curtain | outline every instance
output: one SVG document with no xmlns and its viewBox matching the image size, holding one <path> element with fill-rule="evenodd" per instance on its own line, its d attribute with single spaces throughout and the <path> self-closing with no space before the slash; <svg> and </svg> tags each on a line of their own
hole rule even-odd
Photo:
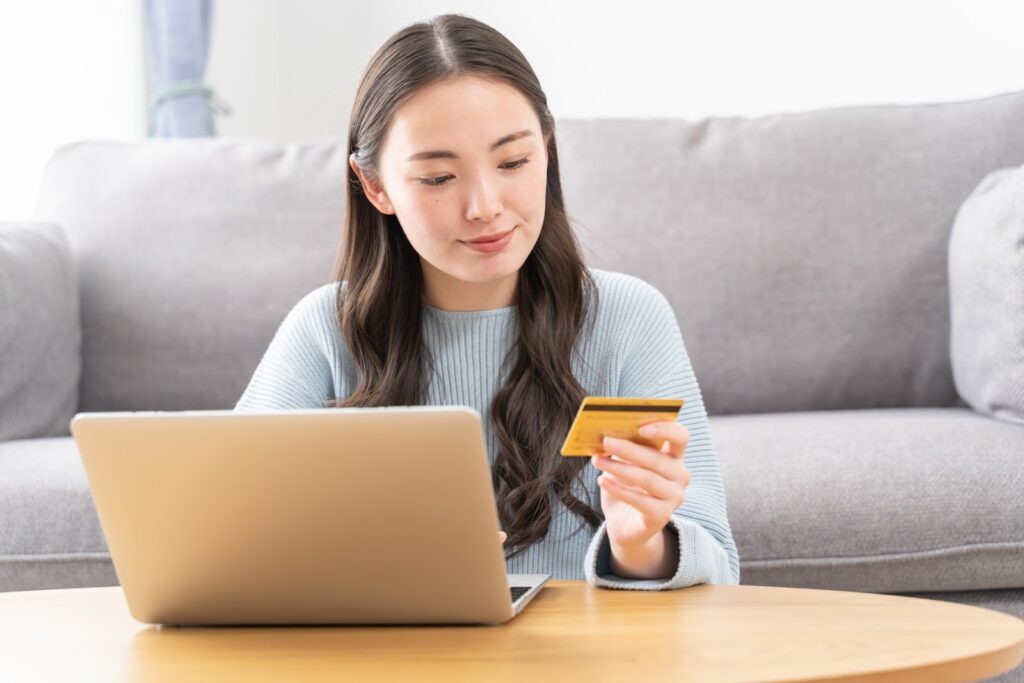
<svg viewBox="0 0 1024 683">
<path fill-rule="evenodd" d="M 214 114 L 230 114 L 230 108 L 203 82 L 209 50 L 211 26 L 211 0 L 143 0 L 143 13 L 148 82 L 148 136 L 153 137 L 207 137 L 216 135 Z"/>
</svg>

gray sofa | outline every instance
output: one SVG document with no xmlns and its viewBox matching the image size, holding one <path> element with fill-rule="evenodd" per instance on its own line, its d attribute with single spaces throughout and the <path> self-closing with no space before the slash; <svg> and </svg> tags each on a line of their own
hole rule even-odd
<svg viewBox="0 0 1024 683">
<path fill-rule="evenodd" d="M 989 172 L 1024 163 L 1024 91 L 968 102 L 853 107 L 751 118 L 725 117 L 702 120 L 561 120 L 556 131 L 566 200 L 590 265 L 639 275 L 663 291 L 675 308 L 709 413 L 744 583 L 909 594 L 973 603 L 1024 617 L 1024 427 L 974 412 L 958 395 L 951 370 L 947 244 L 958 208 Z M 212 409 L 233 407 L 284 314 L 302 295 L 330 279 L 342 226 L 345 149 L 341 141 L 280 145 L 250 139 L 78 142 L 60 148 L 45 171 L 35 219 L 62 228 L 73 259 L 81 331 L 80 374 L 64 373 L 79 411 Z M 69 403 L 46 430 L 0 443 L 0 591 L 117 583 L 67 423 L 73 410 Z"/>
</svg>

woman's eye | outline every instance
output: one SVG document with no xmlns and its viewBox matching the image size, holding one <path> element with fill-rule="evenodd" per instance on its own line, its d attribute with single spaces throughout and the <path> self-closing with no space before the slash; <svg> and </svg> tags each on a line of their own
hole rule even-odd
<svg viewBox="0 0 1024 683">
<path fill-rule="evenodd" d="M 432 178 L 423 178 L 417 179 L 421 184 L 433 187 L 438 187 L 447 183 L 453 176 L 448 175 Z M 530 162 L 528 157 L 516 161 L 503 164 L 499 167 L 505 170 L 515 170 Z"/>
<path fill-rule="evenodd" d="M 502 168 L 509 170 L 514 170 L 521 167 L 527 163 L 529 163 L 529 158 L 527 157 L 517 161 L 502 165 Z"/>
<path fill-rule="evenodd" d="M 453 176 L 441 176 L 443 177 L 431 178 L 424 178 L 418 179 L 420 183 L 429 186 L 438 186 L 442 185 Z"/>
</svg>

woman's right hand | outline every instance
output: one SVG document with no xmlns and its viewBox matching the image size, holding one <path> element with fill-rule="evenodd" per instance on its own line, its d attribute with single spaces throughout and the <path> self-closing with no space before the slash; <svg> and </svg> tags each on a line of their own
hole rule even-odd
<svg viewBox="0 0 1024 683">
<path fill-rule="evenodd" d="M 498 534 L 500 543 L 504 544 L 504 543 L 507 538 L 507 534 L 503 531 L 499 531 Z"/>
</svg>

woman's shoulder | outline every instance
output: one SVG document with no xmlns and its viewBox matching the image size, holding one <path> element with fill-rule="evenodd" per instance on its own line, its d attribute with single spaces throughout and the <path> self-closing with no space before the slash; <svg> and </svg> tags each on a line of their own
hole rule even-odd
<svg viewBox="0 0 1024 683">
<path fill-rule="evenodd" d="M 330 282 L 307 292 L 291 307 L 281 325 L 282 333 L 308 339 L 317 339 L 322 344 L 337 346 L 340 341 L 340 329 L 337 319 L 338 295 L 345 290 L 344 282 Z"/>
<path fill-rule="evenodd" d="M 629 288 L 648 289 L 657 292 L 656 288 L 645 280 L 630 274 L 591 267 L 586 268 L 591 275 L 600 285 L 610 288 Z"/>
<path fill-rule="evenodd" d="M 653 285 L 641 278 L 630 274 L 594 269 L 588 269 L 596 285 L 598 299 L 591 325 L 584 327 L 580 332 L 581 377 L 586 377 L 596 390 L 609 393 L 597 395 L 652 395 L 649 383 L 661 381 L 647 374 L 681 360 L 681 332 L 673 310 L 666 297 Z M 608 384 L 608 377 L 619 379 Z M 645 380 L 637 385 L 638 377 Z"/>
<path fill-rule="evenodd" d="M 303 317 L 315 316 L 319 317 L 328 314 L 333 317 L 333 313 L 336 309 L 339 294 L 345 290 L 345 282 L 331 282 L 320 286 L 308 292 L 299 299 L 293 306 L 290 314 Z"/>
<path fill-rule="evenodd" d="M 652 284 L 636 276 L 624 273 L 592 268 L 587 268 L 598 290 L 598 303 L 599 317 L 632 318 L 653 314 L 662 315 L 673 312 L 671 306 L 664 294 Z"/>
</svg>

